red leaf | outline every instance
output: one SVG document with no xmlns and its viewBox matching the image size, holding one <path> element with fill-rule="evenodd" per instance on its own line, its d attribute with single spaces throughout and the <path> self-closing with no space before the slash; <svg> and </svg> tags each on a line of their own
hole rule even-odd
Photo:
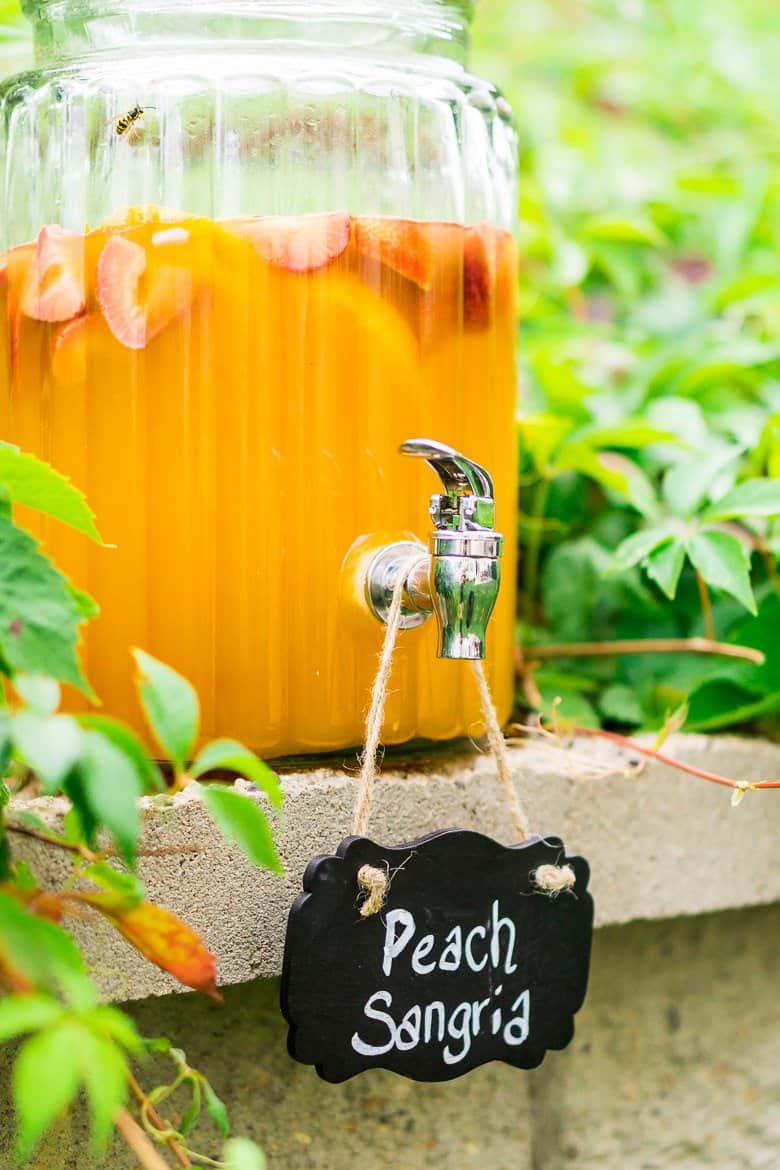
<svg viewBox="0 0 780 1170">
<path fill-rule="evenodd" d="M 180 982 L 221 1003 L 221 998 L 216 988 L 216 959 L 208 950 L 200 937 L 175 915 L 163 908 L 144 901 L 124 911 L 111 895 L 91 894 L 80 894 L 79 899 L 97 910 L 110 920 L 131 945 L 151 962 L 170 974 Z"/>
</svg>

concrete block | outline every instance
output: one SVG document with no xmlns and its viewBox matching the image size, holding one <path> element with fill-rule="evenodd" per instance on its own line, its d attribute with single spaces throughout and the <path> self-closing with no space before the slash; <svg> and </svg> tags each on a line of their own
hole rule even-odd
<svg viewBox="0 0 780 1170">
<path fill-rule="evenodd" d="M 780 870 L 775 861 L 780 822 L 780 792 L 748 793 L 738 808 L 731 808 L 729 791 L 654 763 L 635 775 L 627 753 L 588 740 L 564 750 L 537 743 L 510 749 L 514 779 L 535 831 L 563 837 L 569 849 L 590 859 L 598 925 L 689 915 L 780 900 Z M 151 899 L 179 914 L 201 934 L 218 958 L 220 983 L 226 985 L 279 975 L 287 915 L 310 857 L 333 850 L 350 831 L 355 771 L 320 768 L 284 776 L 285 806 L 273 825 L 287 873 L 281 878 L 250 867 L 236 848 L 227 847 L 209 820 L 193 786 L 169 802 L 146 801 L 141 871 Z M 369 834 L 380 843 L 399 844 L 441 827 L 475 828 L 509 843 L 513 833 L 491 759 L 476 752 L 457 752 L 387 767 L 377 789 Z M 138 957 L 106 922 L 76 927 L 105 995 L 125 1000 L 176 991 L 174 982 Z M 683 760 L 748 781 L 780 776 L 780 747 L 767 742 L 679 735 L 666 749 Z M 57 883 L 67 870 L 68 859 L 29 840 L 21 847 L 43 881 Z M 55 802 L 37 800 L 32 806 L 37 814 L 55 820 L 62 810 Z"/>
</svg>

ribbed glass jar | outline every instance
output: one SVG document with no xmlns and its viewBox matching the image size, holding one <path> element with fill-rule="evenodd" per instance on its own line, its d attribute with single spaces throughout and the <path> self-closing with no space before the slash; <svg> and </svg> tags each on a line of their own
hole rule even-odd
<svg viewBox="0 0 780 1170">
<path fill-rule="evenodd" d="M 490 637 L 492 681 L 504 716 L 511 704 L 514 546 L 515 140 L 506 106 L 490 85 L 466 73 L 468 4 L 434 0 L 225 0 L 27 0 L 40 68 L 7 81 L 0 94 L 3 195 L 0 213 L 0 436 L 47 459 L 85 490 L 110 548 L 93 547 L 53 523 L 39 528 L 49 551 L 102 605 L 84 651 L 89 678 L 109 711 L 139 722 L 127 651 L 137 644 L 186 673 L 201 693 L 205 734 L 235 736 L 267 755 L 328 751 L 358 743 L 382 629 L 368 613 L 347 557 L 355 543 L 427 532 L 432 473 L 397 455 L 400 441 L 421 434 L 452 444 L 489 467 L 496 481 L 499 525 L 509 536 L 502 594 Z M 385 742 L 451 738 L 481 730 L 476 692 L 464 664 L 436 661 L 433 622 L 402 637 L 385 728 Z"/>
</svg>

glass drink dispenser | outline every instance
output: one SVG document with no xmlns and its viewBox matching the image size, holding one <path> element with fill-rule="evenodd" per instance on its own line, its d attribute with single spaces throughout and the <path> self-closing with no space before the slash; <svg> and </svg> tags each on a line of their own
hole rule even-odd
<svg viewBox="0 0 780 1170">
<path fill-rule="evenodd" d="M 507 107 L 491 86 L 466 72 L 469 2 L 460 0 L 196 0 L 24 0 L 35 32 L 37 71 L 10 79 L 0 92 L 3 195 L 0 216 L 0 437 L 46 459 L 86 492 L 108 547 L 99 548 L 52 522 L 37 528 L 49 554 L 102 605 L 84 649 L 86 670 L 107 711 L 139 725 L 128 649 L 139 645 L 191 678 L 202 698 L 204 735 L 235 736 L 267 757 L 334 750 L 358 744 L 382 635 L 381 606 L 365 581 L 380 551 L 426 537 L 432 523 L 425 510 L 435 479 L 423 462 L 398 454 L 403 443 L 423 435 L 445 446 L 410 451 L 430 458 L 457 513 L 440 509 L 438 527 L 476 527 L 460 513 L 463 495 L 495 491 L 495 528 L 507 534 L 502 588 L 488 635 L 487 664 L 500 715 L 509 716 L 513 686 L 515 439 L 515 140 Z M 385 743 L 481 734 L 478 696 L 470 670 L 437 656 L 437 624 L 419 618 L 400 637 L 384 732 Z M 488 481 L 448 462 L 447 446 L 466 454 Z"/>
</svg>

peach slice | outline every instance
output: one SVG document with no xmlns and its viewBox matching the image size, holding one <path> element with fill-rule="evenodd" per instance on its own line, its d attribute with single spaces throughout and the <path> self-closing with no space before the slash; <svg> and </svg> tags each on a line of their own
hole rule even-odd
<svg viewBox="0 0 780 1170">
<path fill-rule="evenodd" d="M 84 237 L 55 226 L 45 226 L 39 232 L 21 293 L 20 308 L 27 317 L 44 322 L 59 322 L 68 320 L 83 312 L 85 305 L 84 257 Z"/>
<path fill-rule="evenodd" d="M 350 218 L 347 213 L 338 212 L 295 216 L 265 216 L 252 219 L 226 221 L 223 226 L 249 241 L 263 260 L 276 266 L 294 272 L 303 273 L 318 270 L 332 263 L 345 251 L 350 239 Z"/>
<path fill-rule="evenodd" d="M 381 262 L 426 292 L 431 286 L 434 273 L 434 252 L 429 226 L 413 221 L 379 217 L 361 217 L 353 220 L 353 234 L 358 251 L 369 258 Z"/>
<path fill-rule="evenodd" d="M 147 250 L 139 244 L 118 235 L 110 238 L 101 252 L 97 267 L 97 295 L 104 317 L 114 337 L 128 349 L 141 350 L 167 326 L 191 306 L 195 291 L 191 272 L 186 267 L 161 264 L 149 266 Z"/>
</svg>

